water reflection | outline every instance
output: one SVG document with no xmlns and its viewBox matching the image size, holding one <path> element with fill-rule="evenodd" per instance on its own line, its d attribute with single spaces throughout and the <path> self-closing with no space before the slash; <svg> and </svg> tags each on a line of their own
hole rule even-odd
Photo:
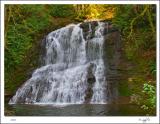
<svg viewBox="0 0 160 124">
<path fill-rule="evenodd" d="M 146 114 L 143 110 L 138 107 L 139 106 L 128 104 L 80 104 L 78 105 L 70 105 L 61 107 L 59 106 L 55 106 L 49 105 L 45 106 L 37 105 L 15 105 L 11 106 L 16 116 L 145 116 Z"/>
</svg>

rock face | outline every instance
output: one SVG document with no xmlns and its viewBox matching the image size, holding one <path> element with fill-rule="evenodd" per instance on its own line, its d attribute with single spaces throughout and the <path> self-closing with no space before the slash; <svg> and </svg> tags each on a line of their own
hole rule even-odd
<svg viewBox="0 0 160 124">
<path fill-rule="evenodd" d="M 33 73 L 31 78 L 25 82 L 23 86 L 18 89 L 16 93 L 10 101 L 10 104 L 22 103 L 45 104 L 73 104 L 90 103 L 95 104 L 108 103 L 116 94 L 116 89 L 114 89 L 113 81 L 109 81 L 115 73 L 116 75 L 116 64 L 119 58 L 119 53 L 117 52 L 120 48 L 119 44 L 119 40 L 120 40 L 118 31 L 109 23 L 105 22 L 91 21 L 93 22 L 89 22 L 81 23 L 76 25 L 72 24 L 52 32 L 44 39 L 42 43 L 43 51 L 41 55 L 41 62 L 42 64 L 40 68 L 36 69 Z"/>
</svg>

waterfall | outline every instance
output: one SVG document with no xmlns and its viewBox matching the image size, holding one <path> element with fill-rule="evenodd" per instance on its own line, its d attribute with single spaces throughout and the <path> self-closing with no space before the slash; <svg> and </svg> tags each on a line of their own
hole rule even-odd
<svg viewBox="0 0 160 124">
<path fill-rule="evenodd" d="M 41 59 L 44 64 L 33 72 L 32 77 L 28 80 L 18 89 L 16 93 L 9 102 L 9 104 L 15 104 L 19 103 L 26 104 L 78 104 L 86 103 L 97 104 L 107 103 L 106 85 L 107 85 L 105 69 L 104 53 L 103 54 L 104 48 L 104 42 L 106 41 L 103 35 L 107 24 L 103 22 L 89 22 L 85 24 L 81 23 L 76 25 L 77 24 L 72 24 L 62 28 L 49 33 L 47 37 L 43 40 L 44 44 L 44 50 L 45 48 L 44 54 Z"/>
</svg>

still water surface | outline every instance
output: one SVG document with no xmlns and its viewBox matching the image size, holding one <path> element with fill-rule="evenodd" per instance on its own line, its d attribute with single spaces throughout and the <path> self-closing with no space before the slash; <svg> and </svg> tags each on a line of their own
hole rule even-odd
<svg viewBox="0 0 160 124">
<path fill-rule="evenodd" d="M 12 105 L 11 107 L 14 111 L 16 116 L 144 116 L 146 115 L 144 111 L 142 109 L 135 105 L 129 104 L 81 104 L 77 105 L 72 105 L 62 106 L 44 105 L 46 106 L 40 105 Z"/>
</svg>

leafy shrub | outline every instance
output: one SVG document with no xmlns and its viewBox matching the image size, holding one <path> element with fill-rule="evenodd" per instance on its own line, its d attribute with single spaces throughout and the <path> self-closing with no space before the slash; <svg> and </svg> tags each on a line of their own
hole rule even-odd
<svg viewBox="0 0 160 124">
<path fill-rule="evenodd" d="M 147 99 L 145 101 L 147 102 L 144 104 L 147 104 L 145 105 L 149 107 L 147 108 L 155 108 L 156 106 L 156 90 L 155 86 L 151 85 L 152 84 L 145 83 L 143 87 L 143 91 L 141 92 L 145 93 L 146 96 L 147 94 Z"/>
<path fill-rule="evenodd" d="M 150 68 L 150 71 L 152 75 L 156 77 L 156 62 L 155 61 L 151 61 L 149 64 Z"/>
</svg>

